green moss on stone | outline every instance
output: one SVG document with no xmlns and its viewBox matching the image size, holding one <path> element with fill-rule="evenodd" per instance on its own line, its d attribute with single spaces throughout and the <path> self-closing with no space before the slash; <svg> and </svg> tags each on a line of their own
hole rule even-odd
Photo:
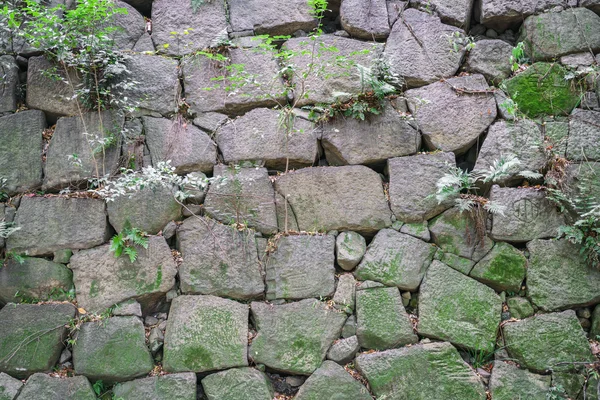
<svg viewBox="0 0 600 400">
<path fill-rule="evenodd" d="M 573 80 L 565 80 L 566 69 L 556 63 L 536 63 L 526 70 L 504 83 L 506 91 L 512 100 L 518 104 L 519 110 L 531 118 L 547 115 L 568 115 L 579 103 L 582 92 Z"/>
</svg>

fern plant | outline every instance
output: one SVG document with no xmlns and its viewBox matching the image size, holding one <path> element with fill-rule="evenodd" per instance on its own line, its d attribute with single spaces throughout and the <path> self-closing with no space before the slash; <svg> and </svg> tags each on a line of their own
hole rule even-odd
<svg viewBox="0 0 600 400">
<path fill-rule="evenodd" d="M 114 252 L 115 257 L 119 257 L 124 253 L 128 256 L 131 263 L 135 262 L 138 256 L 138 252 L 136 246 L 139 246 L 145 249 L 148 249 L 148 239 L 145 233 L 138 228 L 132 228 L 128 220 L 124 226 L 121 232 L 114 236 L 111 240 L 111 244 L 110 251 Z"/>
</svg>

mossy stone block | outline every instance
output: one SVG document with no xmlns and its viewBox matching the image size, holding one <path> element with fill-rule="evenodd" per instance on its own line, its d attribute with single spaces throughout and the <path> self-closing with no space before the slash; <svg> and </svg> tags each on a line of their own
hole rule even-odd
<svg viewBox="0 0 600 400">
<path fill-rule="evenodd" d="M 490 391 L 494 400 L 512 400 L 516 399 L 539 400 L 547 400 L 546 396 L 550 388 L 551 377 L 534 374 L 502 361 L 496 361 L 494 365 L 490 382 Z"/>
<path fill-rule="evenodd" d="M 244 368 L 235 368 L 209 375 L 202 380 L 202 386 L 206 395 L 209 400 L 272 400 L 274 393 L 272 385 L 268 378 L 264 373 L 253 368 L 246 367 Z"/>
<path fill-rule="evenodd" d="M 543 115 L 568 115 L 579 104 L 581 92 L 573 82 L 565 79 L 566 69 L 557 63 L 547 63 L 542 62 L 534 64 L 526 70 L 505 82 L 505 89 L 512 100 L 518 104 L 519 110 L 532 119 Z"/>
<path fill-rule="evenodd" d="M 492 249 L 489 253 L 474 266 L 469 275 L 499 292 L 506 291 L 518 292 L 525 277 L 526 272 L 527 260 L 523 254 L 513 246 L 507 243 L 499 242 Z"/>
<path fill-rule="evenodd" d="M 332 361 L 324 361 L 321 367 L 314 372 L 305 382 L 301 387 L 294 400 L 312 400 L 335 399 L 371 400 L 372 398 L 366 387 L 359 382 L 346 372 L 343 367 Z"/>
<path fill-rule="evenodd" d="M 197 391 L 196 380 L 196 375 L 193 373 L 179 373 L 173 374 L 143 378 L 118 384 L 113 388 L 114 398 L 125 400 L 196 400 Z"/>
<path fill-rule="evenodd" d="M 534 314 L 534 310 L 531 304 L 528 299 L 521 297 L 512 297 L 507 299 L 507 303 L 511 317 L 518 319 L 528 318 Z"/>
<path fill-rule="evenodd" d="M 83 376 L 77 376 L 65 378 L 52 377 L 48 375 L 40 373 L 36 373 L 30 377 L 18 397 L 19 400 L 39 400 L 43 399 L 52 400 L 96 400 L 97 398 L 91 385 L 87 378 Z"/>
</svg>

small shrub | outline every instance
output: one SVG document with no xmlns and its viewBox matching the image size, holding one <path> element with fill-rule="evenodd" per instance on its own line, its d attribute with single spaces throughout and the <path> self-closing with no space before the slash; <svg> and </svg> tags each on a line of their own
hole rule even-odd
<svg viewBox="0 0 600 400">
<path fill-rule="evenodd" d="M 126 222 L 124 227 L 120 233 L 114 236 L 111 240 L 111 244 L 110 251 L 114 252 L 115 257 L 120 257 L 124 252 L 129 258 L 131 263 L 136 261 L 138 254 L 136 246 L 139 246 L 148 249 L 148 240 L 144 232 L 137 228 L 132 228 L 129 222 Z"/>
</svg>

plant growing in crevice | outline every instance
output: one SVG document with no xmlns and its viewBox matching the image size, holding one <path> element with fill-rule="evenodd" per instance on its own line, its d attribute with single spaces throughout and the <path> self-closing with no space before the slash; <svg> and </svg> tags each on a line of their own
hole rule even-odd
<svg viewBox="0 0 600 400">
<path fill-rule="evenodd" d="M 131 263 L 135 262 L 138 256 L 137 246 L 148 249 L 148 238 L 146 237 L 146 233 L 137 228 L 132 228 L 128 220 L 121 231 L 111 239 L 110 251 L 115 253 L 114 254 L 117 259 L 124 253 L 128 256 Z"/>
<path fill-rule="evenodd" d="M 524 47 L 524 42 L 520 42 L 512 49 L 510 59 L 511 69 L 513 73 L 518 71 L 522 65 L 528 63 L 529 59 L 525 56 Z"/>
</svg>

